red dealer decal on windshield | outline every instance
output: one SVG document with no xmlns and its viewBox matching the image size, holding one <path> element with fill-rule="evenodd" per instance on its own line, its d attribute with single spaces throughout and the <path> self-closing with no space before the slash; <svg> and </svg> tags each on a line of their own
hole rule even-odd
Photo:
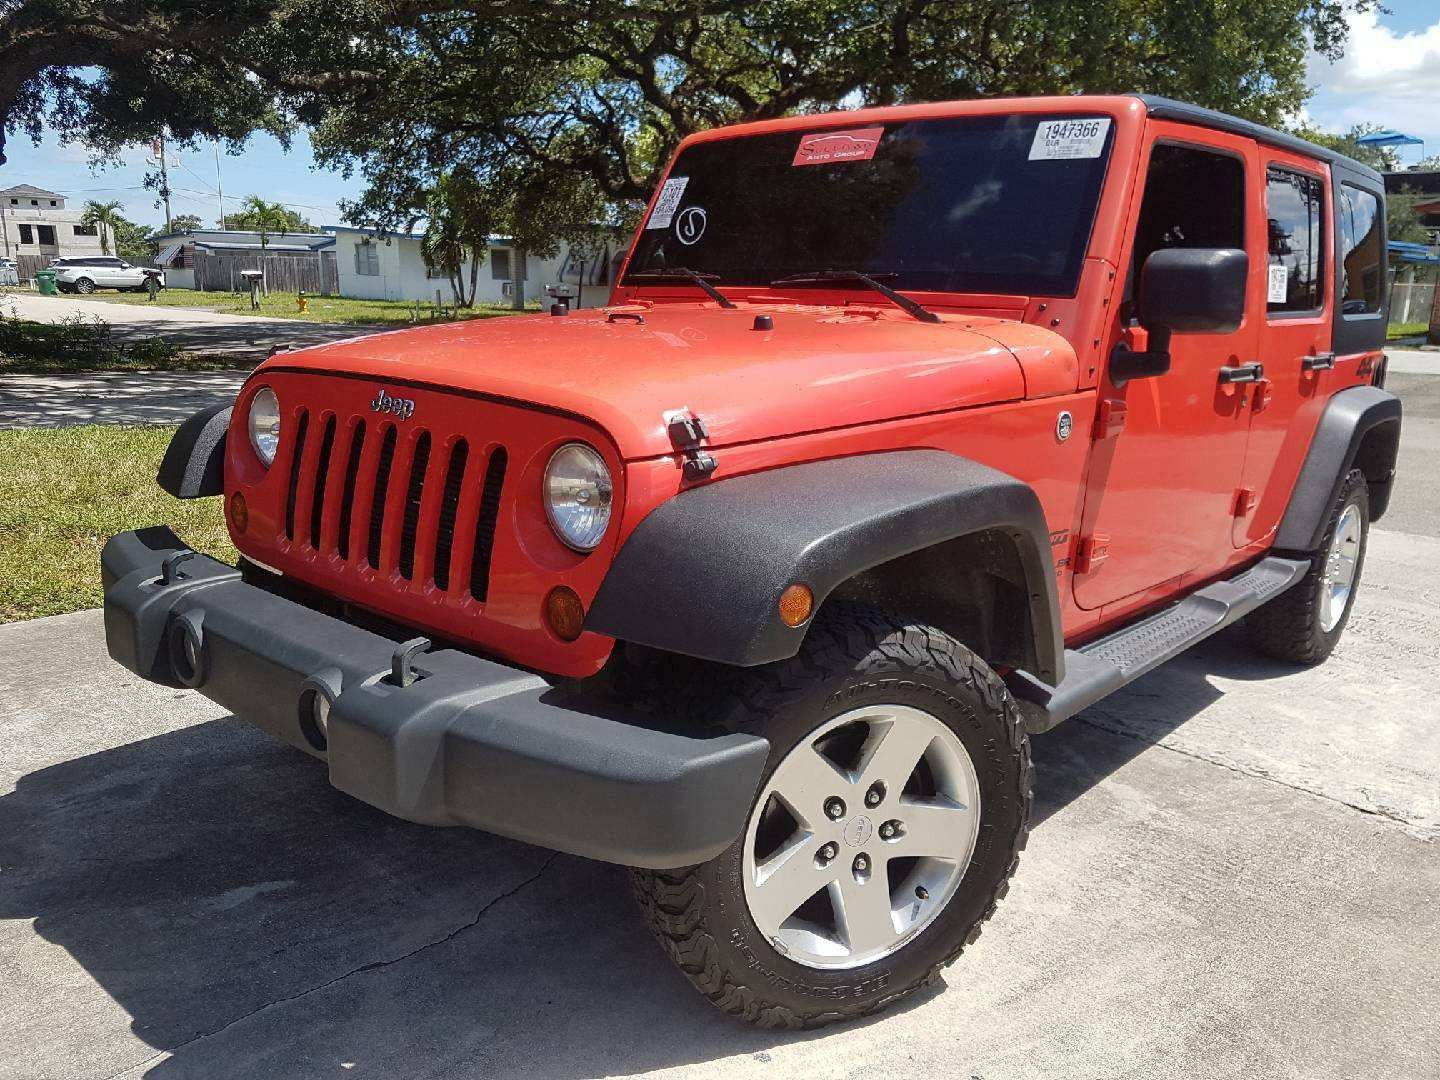
<svg viewBox="0 0 1440 1080">
<path fill-rule="evenodd" d="M 815 133 L 802 136 L 793 161 L 792 166 L 866 160 L 872 159 L 885 128 L 879 126 L 867 128 Z"/>
</svg>

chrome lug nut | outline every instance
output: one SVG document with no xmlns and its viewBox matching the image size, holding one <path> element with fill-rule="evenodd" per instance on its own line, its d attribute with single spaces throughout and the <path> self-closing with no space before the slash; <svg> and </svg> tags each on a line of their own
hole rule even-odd
<svg viewBox="0 0 1440 1080">
<path fill-rule="evenodd" d="M 839 848 L 837 844 L 833 842 L 828 842 L 821 847 L 817 853 L 818 860 L 822 863 L 827 863 L 837 856 Z"/>
<path fill-rule="evenodd" d="M 863 853 L 856 856 L 853 863 L 853 869 L 858 873 L 863 873 L 869 870 L 870 863 L 868 857 Z"/>
<path fill-rule="evenodd" d="M 835 795 L 826 800 L 824 807 L 825 812 L 828 817 L 833 820 L 837 820 L 841 818 L 845 815 L 845 805 L 843 800 Z"/>
<path fill-rule="evenodd" d="M 865 803 L 867 807 L 872 808 L 877 807 L 884 799 L 886 790 L 884 783 L 880 781 L 876 781 L 867 791 L 865 797 Z"/>
<path fill-rule="evenodd" d="M 879 829 L 879 834 L 882 839 L 891 839 L 894 834 L 894 827 L 889 823 L 883 823 Z"/>
</svg>

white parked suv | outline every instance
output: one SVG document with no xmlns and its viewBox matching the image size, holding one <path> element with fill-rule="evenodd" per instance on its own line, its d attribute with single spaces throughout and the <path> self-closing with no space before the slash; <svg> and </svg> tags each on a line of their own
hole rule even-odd
<svg viewBox="0 0 1440 1080">
<path fill-rule="evenodd" d="M 89 294 L 100 288 L 113 288 L 129 291 L 144 291 L 147 275 L 156 275 L 159 287 L 164 287 L 164 271 L 132 265 L 119 257 L 110 256 L 58 257 L 49 267 L 57 272 L 56 286 L 62 291 Z"/>
</svg>

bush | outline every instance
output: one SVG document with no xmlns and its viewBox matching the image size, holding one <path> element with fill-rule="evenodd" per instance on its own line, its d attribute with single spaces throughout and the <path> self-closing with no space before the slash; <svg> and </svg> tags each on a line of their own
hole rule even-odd
<svg viewBox="0 0 1440 1080">
<path fill-rule="evenodd" d="M 118 339 L 109 323 L 97 317 L 77 315 L 57 323 L 34 322 L 0 313 L 0 372 L 58 373 L 88 371 L 152 369 L 193 365 L 181 362 L 182 349 L 159 338 L 129 343 Z"/>
</svg>

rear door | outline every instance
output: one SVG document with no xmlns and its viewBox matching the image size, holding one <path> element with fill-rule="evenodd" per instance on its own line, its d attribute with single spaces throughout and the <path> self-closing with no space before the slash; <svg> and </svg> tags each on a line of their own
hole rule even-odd
<svg viewBox="0 0 1440 1080">
<path fill-rule="evenodd" d="M 101 265 L 97 266 L 97 274 L 102 276 L 96 278 L 96 283 L 113 287 L 122 286 L 128 284 L 127 273 L 123 268 L 123 260 L 111 257 L 99 259 Z"/>
<path fill-rule="evenodd" d="M 1107 377 L 1100 384 L 1101 414 L 1115 421 L 1098 427 L 1087 480 L 1080 544 L 1075 554 L 1074 596 L 1079 607 L 1093 609 L 1167 585 L 1179 578 L 1217 573 L 1230 555 L 1234 495 L 1241 477 L 1249 419 L 1242 394 L 1234 385 L 1220 383 L 1221 369 L 1252 363 L 1256 346 L 1256 255 L 1245 240 L 1255 165 L 1255 145 L 1246 139 L 1188 125 L 1155 122 L 1147 130 L 1149 145 L 1142 197 L 1125 270 L 1130 282 L 1119 318 L 1124 325 L 1135 325 L 1133 297 L 1141 266 L 1153 251 L 1171 247 L 1251 249 L 1248 314 L 1232 333 L 1175 333 L 1171 339 L 1169 373 L 1116 386 Z"/>
<path fill-rule="evenodd" d="M 1259 337 L 1257 358 L 1264 368 L 1263 378 L 1247 388 L 1250 430 L 1231 539 L 1237 548 L 1266 542 L 1278 525 L 1326 400 L 1322 388 L 1335 359 L 1331 347 L 1333 315 L 1333 219 L 1329 172 L 1322 162 L 1262 146 L 1258 151 L 1262 171 L 1264 217 L 1251 223 L 1252 250 L 1265 251 L 1264 316 L 1257 320 Z"/>
</svg>

